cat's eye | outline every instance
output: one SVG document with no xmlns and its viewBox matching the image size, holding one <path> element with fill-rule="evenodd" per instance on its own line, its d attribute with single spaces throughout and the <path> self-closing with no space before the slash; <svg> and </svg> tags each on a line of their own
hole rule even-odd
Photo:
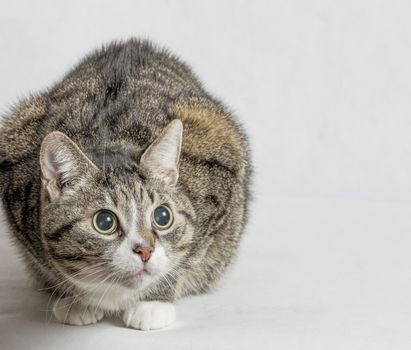
<svg viewBox="0 0 411 350">
<path fill-rule="evenodd" d="M 171 210 L 165 205 L 161 205 L 154 209 L 152 216 L 152 222 L 154 227 L 159 230 L 163 230 L 167 229 L 172 226 L 173 220 L 173 216 Z"/>
<path fill-rule="evenodd" d="M 112 212 L 108 210 L 100 210 L 94 214 L 93 221 L 93 226 L 96 231 L 102 234 L 107 235 L 114 233 L 116 231 L 118 224 L 116 215 Z"/>
</svg>

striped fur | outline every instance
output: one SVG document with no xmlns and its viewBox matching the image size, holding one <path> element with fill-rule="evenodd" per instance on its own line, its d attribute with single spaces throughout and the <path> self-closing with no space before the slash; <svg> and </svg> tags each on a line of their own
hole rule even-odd
<svg viewBox="0 0 411 350">
<path fill-rule="evenodd" d="M 174 56 L 145 41 L 131 40 L 123 43 L 114 43 L 104 47 L 86 57 L 55 86 L 20 103 L 6 118 L 0 133 L 0 192 L 10 225 L 32 275 L 53 293 L 74 296 L 81 291 L 65 278 L 99 262 L 109 262 L 123 238 L 108 240 L 90 233 L 87 227 L 91 213 L 99 208 L 114 207 L 126 218 L 137 215 L 137 222 L 142 222 L 152 203 L 170 202 L 176 210 L 180 224 L 172 233 L 164 236 L 156 235 L 146 227 L 138 227 L 139 234 L 148 241 L 157 242 L 163 246 L 173 266 L 173 272 L 132 295 L 135 300 L 159 300 L 172 301 L 182 296 L 207 292 L 219 279 L 234 256 L 246 221 L 249 192 L 250 163 L 247 139 L 239 124 L 223 104 L 209 95 L 189 68 Z M 71 189 L 60 203 L 51 203 L 42 188 L 39 158 L 41 144 L 46 135 L 55 130 L 66 134 L 99 170 L 79 184 L 70 184 Z M 175 119 L 181 120 L 184 128 L 177 186 L 168 186 L 154 178 L 139 162 L 142 154 L 168 124 Z"/>
</svg>

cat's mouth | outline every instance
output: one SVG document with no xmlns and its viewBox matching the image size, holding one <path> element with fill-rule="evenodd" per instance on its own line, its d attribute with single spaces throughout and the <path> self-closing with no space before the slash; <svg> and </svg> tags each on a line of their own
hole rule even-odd
<svg viewBox="0 0 411 350">
<path fill-rule="evenodd" d="M 141 270 L 135 273 L 136 272 L 126 274 L 126 279 L 144 278 L 146 276 L 150 276 L 152 273 L 145 268 L 142 268 Z"/>
<path fill-rule="evenodd" d="M 143 268 L 143 269 L 139 271 L 137 275 L 142 276 L 147 275 L 151 275 L 151 274 L 147 269 Z"/>
<path fill-rule="evenodd" d="M 152 280 L 153 275 L 154 274 L 145 268 L 142 268 L 142 269 L 136 272 L 129 272 L 124 274 L 122 279 L 121 280 L 121 284 L 122 284 L 127 287 L 132 289 L 144 287 Z"/>
</svg>

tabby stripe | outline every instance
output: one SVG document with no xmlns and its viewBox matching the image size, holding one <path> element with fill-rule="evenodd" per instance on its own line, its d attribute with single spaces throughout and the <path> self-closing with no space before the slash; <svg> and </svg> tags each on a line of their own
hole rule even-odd
<svg viewBox="0 0 411 350">
<path fill-rule="evenodd" d="M 53 241 L 57 241 L 61 239 L 64 234 L 72 229 L 76 223 L 77 223 L 82 219 L 75 219 L 70 222 L 69 223 L 62 226 L 56 230 L 50 235 L 48 237 L 49 240 Z"/>
<path fill-rule="evenodd" d="M 235 176 L 237 172 L 226 165 L 215 159 L 205 159 L 191 155 L 185 152 L 183 152 L 181 156 L 181 157 L 186 159 L 196 164 L 207 167 L 211 169 L 218 168 L 229 173 Z"/>
<path fill-rule="evenodd" d="M 53 259 L 58 260 L 64 260 L 77 261 L 81 261 L 86 260 L 86 256 L 74 255 L 61 255 L 57 253 L 53 252 L 50 251 L 49 253 Z"/>
<path fill-rule="evenodd" d="M 155 202 L 154 193 L 149 190 L 147 190 L 147 192 L 152 203 L 153 203 Z"/>
<path fill-rule="evenodd" d="M 147 177 L 143 174 L 141 172 L 139 169 L 136 169 L 136 173 L 139 178 L 139 179 L 143 184 L 147 181 Z"/>
<path fill-rule="evenodd" d="M 223 210 L 218 214 L 217 213 L 214 217 L 216 223 L 217 223 L 226 215 L 226 211 L 225 209 Z"/>
<path fill-rule="evenodd" d="M 194 222 L 194 218 L 191 214 L 184 210 L 180 210 L 177 212 L 183 215 L 192 223 Z"/>
<path fill-rule="evenodd" d="M 36 229 L 33 227 L 31 227 L 30 220 L 32 218 L 33 214 L 32 208 L 30 204 L 30 200 L 32 188 L 33 186 L 32 182 L 28 182 L 24 188 L 24 194 L 23 196 L 24 200 L 21 211 L 22 221 L 22 226 L 28 233 L 30 230 L 30 226 L 31 228 L 32 229 Z"/>
<path fill-rule="evenodd" d="M 18 201 L 16 194 L 17 193 L 18 194 L 19 189 L 14 190 L 10 184 L 6 189 L 5 194 L 5 200 L 4 202 L 6 206 L 6 209 L 9 215 L 11 224 L 16 231 L 22 234 L 23 230 L 20 226 L 19 222 L 14 214 L 14 210 L 16 206 L 16 202 Z"/>
<path fill-rule="evenodd" d="M 12 159 L 5 159 L 0 162 L 0 170 L 5 172 L 12 171 L 14 167 L 23 164 L 32 159 L 36 156 L 36 152 L 38 152 L 38 148 L 29 153 L 20 157 L 15 158 L 11 160 Z"/>
</svg>

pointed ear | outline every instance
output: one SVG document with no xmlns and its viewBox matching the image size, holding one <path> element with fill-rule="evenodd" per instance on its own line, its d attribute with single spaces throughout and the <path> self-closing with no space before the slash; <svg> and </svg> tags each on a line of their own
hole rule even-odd
<svg viewBox="0 0 411 350">
<path fill-rule="evenodd" d="M 42 175 L 42 182 L 43 186 L 48 192 L 52 202 L 60 198 L 63 188 L 71 185 L 80 183 L 81 180 L 90 173 L 98 171 L 98 169 L 87 157 L 71 139 L 64 134 L 56 131 L 49 134 L 43 139 L 40 152 L 40 163 Z"/>
<path fill-rule="evenodd" d="M 141 158 L 140 164 L 152 173 L 152 175 L 163 180 L 166 184 L 175 185 L 178 179 L 178 164 L 181 150 L 183 127 L 181 120 L 176 119 L 171 122 L 168 125 L 148 148 L 144 153 Z"/>
</svg>

